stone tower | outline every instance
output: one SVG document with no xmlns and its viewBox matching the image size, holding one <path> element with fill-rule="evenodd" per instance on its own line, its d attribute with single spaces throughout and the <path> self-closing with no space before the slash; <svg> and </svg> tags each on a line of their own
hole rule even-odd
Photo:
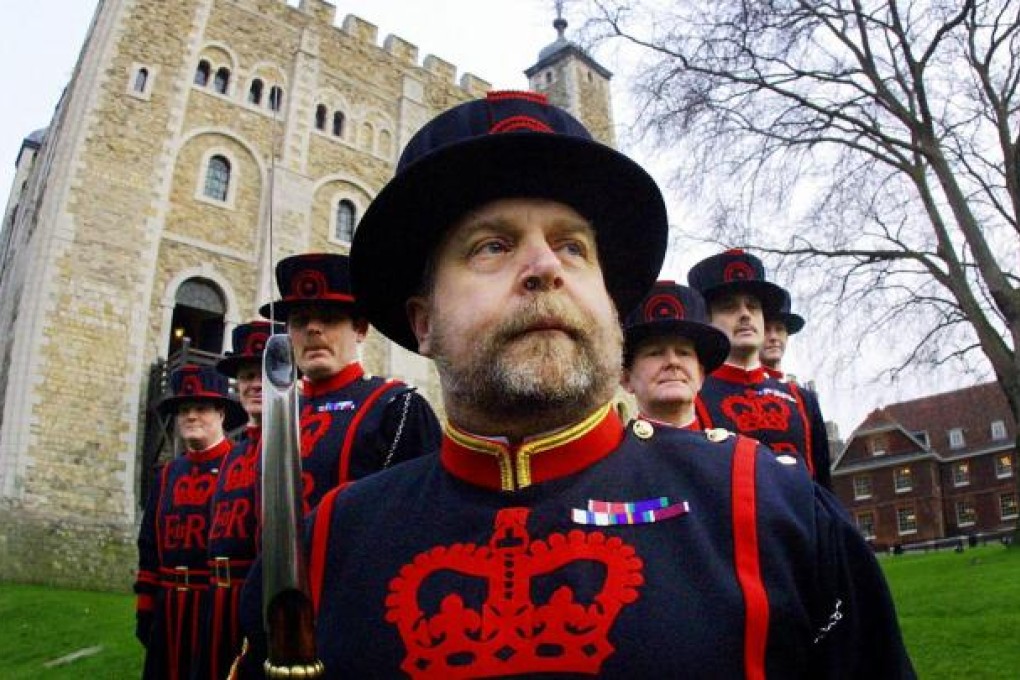
<svg viewBox="0 0 1020 680">
<path fill-rule="evenodd" d="M 189 339 L 190 349 L 213 357 L 228 346 L 232 326 L 256 317 L 259 305 L 274 296 L 272 264 L 288 254 L 311 251 L 346 252 L 359 217 L 390 176 L 402 146 L 430 117 L 459 102 L 485 95 L 488 83 L 431 54 L 419 62 L 417 46 L 390 34 L 379 44 L 376 26 L 350 14 L 337 26 L 334 6 L 322 0 L 301 0 L 296 8 L 283 0 L 100 0 L 81 55 L 48 129 L 25 140 L 0 241 L 0 578 L 116 589 L 131 583 L 136 563 L 134 541 L 146 468 L 142 458 L 151 429 L 150 398 L 158 389 L 158 371 Z M 532 79 L 554 74 L 541 90 L 591 125 L 606 142 L 612 139 L 606 72 L 570 45 L 541 56 Z M 415 383 L 438 406 L 438 392 L 431 364 L 372 333 L 362 349 L 367 370 Z"/>
</svg>

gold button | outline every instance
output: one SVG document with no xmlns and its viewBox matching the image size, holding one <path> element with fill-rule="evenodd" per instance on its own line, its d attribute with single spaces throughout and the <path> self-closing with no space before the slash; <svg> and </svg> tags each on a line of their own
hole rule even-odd
<svg viewBox="0 0 1020 680">
<path fill-rule="evenodd" d="M 634 433 L 638 438 L 646 440 L 652 437 L 654 433 L 654 427 L 647 421 L 638 419 L 640 420 L 635 420 L 632 428 Z"/>
</svg>

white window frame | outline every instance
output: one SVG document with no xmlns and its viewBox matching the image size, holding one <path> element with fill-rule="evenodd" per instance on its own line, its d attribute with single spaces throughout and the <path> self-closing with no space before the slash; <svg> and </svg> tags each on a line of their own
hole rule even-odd
<svg viewBox="0 0 1020 680">
<path fill-rule="evenodd" d="M 1004 420 L 997 420 L 992 422 L 990 428 L 991 438 L 994 440 L 1000 440 L 1008 438 Z"/>
<path fill-rule="evenodd" d="M 1006 479 L 1012 477 L 1015 464 L 1012 457 L 1008 452 L 994 457 L 995 472 L 998 479 Z M 1007 459 L 1009 462 L 1009 466 L 1002 466 L 1000 463 L 1003 458 Z"/>
<path fill-rule="evenodd" d="M 916 508 L 912 507 L 898 507 L 896 510 L 898 534 L 902 536 L 905 535 L 912 535 L 917 533 L 917 517 Z M 903 529 L 902 513 L 909 512 L 912 516 L 913 528 Z"/>
<path fill-rule="evenodd" d="M 896 493 L 906 493 L 913 490 L 913 477 L 911 467 L 898 467 L 893 469 L 894 481 L 894 488 Z M 905 470 L 906 472 L 905 477 L 908 482 L 908 486 L 901 488 L 900 481 L 901 478 L 900 473 Z"/>
<path fill-rule="evenodd" d="M 854 500 L 866 500 L 871 498 L 873 494 L 873 490 L 872 481 L 870 475 L 857 475 L 853 477 L 853 482 Z M 868 484 L 866 492 L 862 492 L 859 488 L 859 482 Z"/>
<path fill-rule="evenodd" d="M 858 513 L 855 518 L 858 529 L 865 539 L 873 539 L 876 537 L 875 532 L 875 514 L 871 511 L 864 512 Z M 865 517 L 870 518 L 870 531 L 866 530 L 863 522 L 861 520 Z"/>
<path fill-rule="evenodd" d="M 953 483 L 954 487 L 970 486 L 970 460 L 966 461 L 961 461 L 954 463 L 952 467 L 953 475 Z M 962 468 L 965 472 L 965 477 L 961 480 L 958 473 Z"/>
<path fill-rule="evenodd" d="M 1018 516 L 1018 505 L 1016 492 L 1009 492 L 998 495 L 1000 516 L 1003 521 L 1007 520 L 1016 519 Z M 1006 505 L 1004 501 L 1009 497 L 1013 497 L 1013 501 L 1012 505 L 1013 509 L 1011 514 L 1006 515 Z"/>
<path fill-rule="evenodd" d="M 963 430 L 963 428 L 953 428 L 948 431 L 950 448 L 956 449 L 965 447 L 965 440 Z"/>
<path fill-rule="evenodd" d="M 976 524 L 976 509 L 973 502 L 968 499 L 957 501 L 955 505 L 956 516 L 957 522 L 957 526 L 962 527 L 968 527 Z M 961 514 L 961 510 L 965 509 L 969 509 L 971 517 L 970 519 L 964 519 Z"/>
</svg>

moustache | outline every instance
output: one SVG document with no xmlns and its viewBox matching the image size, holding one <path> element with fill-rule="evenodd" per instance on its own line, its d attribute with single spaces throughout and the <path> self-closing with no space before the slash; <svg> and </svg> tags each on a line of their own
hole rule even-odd
<svg viewBox="0 0 1020 680">
<path fill-rule="evenodd" d="M 500 341 L 508 341 L 538 330 L 560 330 L 574 340 L 580 340 L 586 336 L 586 329 L 589 325 L 583 317 L 574 308 L 558 298 L 548 298 L 538 297 L 529 301 L 496 329 L 495 338 Z"/>
</svg>

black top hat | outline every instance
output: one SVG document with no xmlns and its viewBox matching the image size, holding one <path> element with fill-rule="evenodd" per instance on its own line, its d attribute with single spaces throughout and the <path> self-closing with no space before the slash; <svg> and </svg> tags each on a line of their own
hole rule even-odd
<svg viewBox="0 0 1020 680">
<path fill-rule="evenodd" d="M 664 202 L 656 183 L 640 166 L 617 151 L 593 140 L 584 126 L 566 112 L 549 104 L 544 96 L 533 92 L 490 92 L 486 98 L 458 105 L 428 122 L 410 141 L 400 157 L 395 176 L 370 204 L 354 236 L 351 253 L 353 284 L 359 305 L 373 325 L 393 341 L 415 352 L 418 344 L 406 317 L 405 301 L 419 289 L 426 264 L 446 229 L 469 211 L 496 199 L 520 197 L 550 199 L 570 206 L 593 224 L 604 281 L 622 319 L 653 284 L 663 261 L 667 240 L 667 220 Z"/>
<path fill-rule="evenodd" d="M 186 364 L 172 371 L 170 377 L 170 393 L 159 402 L 157 409 L 163 415 L 175 415 L 181 404 L 199 402 L 210 403 L 225 409 L 224 430 L 232 430 L 248 422 L 248 416 L 238 401 L 230 397 L 228 380 L 211 366 L 200 366 L 192 364 Z"/>
<path fill-rule="evenodd" d="M 271 312 L 279 319 L 285 320 L 295 306 L 306 305 L 343 307 L 354 313 L 355 299 L 351 289 L 349 258 L 345 255 L 330 253 L 305 253 L 282 258 L 276 265 L 276 281 L 282 299 L 260 306 L 259 313 L 268 319 Z"/>
<path fill-rule="evenodd" d="M 779 309 L 777 312 L 766 315 L 766 321 L 778 321 L 784 324 L 789 335 L 797 333 L 804 327 L 805 321 L 803 317 L 791 311 L 792 306 L 791 297 L 788 291 L 783 290 L 784 297 Z"/>
<path fill-rule="evenodd" d="M 746 292 L 758 298 L 766 315 L 773 314 L 779 310 L 786 292 L 783 288 L 766 280 L 764 265 L 759 258 L 740 249 L 730 249 L 702 260 L 693 266 L 688 274 L 688 284 L 699 291 L 709 304 L 718 296 L 736 292 Z"/>
<path fill-rule="evenodd" d="M 216 364 L 217 371 L 226 376 L 236 378 L 241 365 L 247 362 L 257 362 L 261 368 L 262 357 L 265 345 L 271 334 L 280 334 L 285 332 L 285 325 L 280 323 L 272 324 L 268 321 L 257 320 L 234 327 L 232 334 L 232 350 Z"/>
<path fill-rule="evenodd" d="M 705 303 L 701 295 L 695 290 L 671 281 L 658 281 L 639 307 L 629 314 L 624 325 L 625 340 L 624 363 L 629 367 L 637 349 L 645 339 L 660 336 L 677 336 L 690 339 L 694 343 L 696 353 L 707 375 L 724 363 L 730 351 L 730 343 L 725 333 L 709 324 Z"/>
</svg>

